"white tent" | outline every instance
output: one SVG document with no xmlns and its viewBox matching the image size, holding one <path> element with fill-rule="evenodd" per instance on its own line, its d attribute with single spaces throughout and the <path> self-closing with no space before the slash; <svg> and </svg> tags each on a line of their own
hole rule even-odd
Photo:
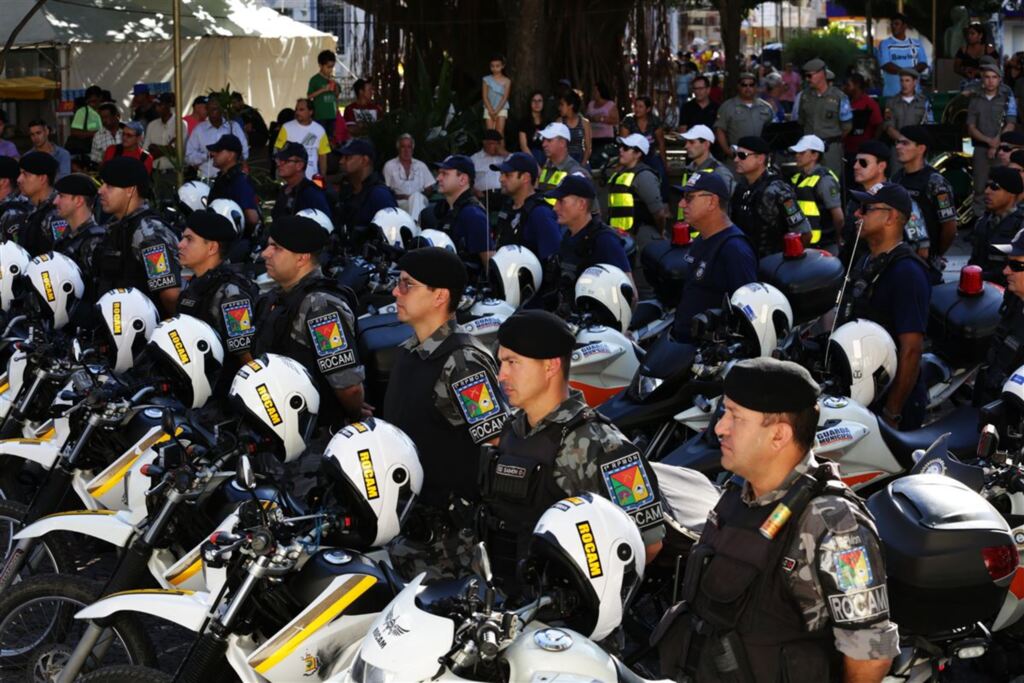
<svg viewBox="0 0 1024 683">
<path fill-rule="evenodd" d="M 336 38 L 248 0 L 181 0 L 183 81 L 178 100 L 184 114 L 192 98 L 229 84 L 270 121 L 281 108 L 294 106 L 295 99 L 304 96 L 309 78 L 317 71 L 316 55 L 323 50 L 334 50 Z M 48 0 L 17 36 L 15 46 L 56 46 L 64 49 L 62 88 L 80 89 L 95 83 L 108 90 L 127 107 L 134 83 L 172 82 L 174 65 L 172 37 L 172 0 Z M 29 12 L 35 0 L 1 0 L 4 20 L 0 25 L 0 44 L 6 41 L 16 23 Z"/>
</svg>

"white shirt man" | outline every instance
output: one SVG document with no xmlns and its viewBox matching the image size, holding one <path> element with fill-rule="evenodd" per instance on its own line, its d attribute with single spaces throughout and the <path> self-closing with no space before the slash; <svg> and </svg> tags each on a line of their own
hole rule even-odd
<svg viewBox="0 0 1024 683">
<path fill-rule="evenodd" d="M 305 148 L 310 161 L 307 165 L 305 171 L 307 179 L 312 180 L 315 174 L 326 175 L 327 167 L 326 159 L 331 150 L 329 139 L 325 130 L 322 125 L 313 120 L 313 110 L 310 101 L 306 98 L 300 98 L 297 102 L 295 109 L 295 119 L 284 124 L 281 129 L 275 142 L 275 150 L 281 150 L 287 142 L 297 142 Z"/>
<path fill-rule="evenodd" d="M 220 104 L 213 98 L 207 104 L 207 119 L 197 124 L 188 137 L 186 148 L 185 160 L 188 165 L 197 167 L 199 176 L 203 178 L 215 178 L 219 172 L 213 164 L 207 146 L 216 143 L 224 135 L 232 134 L 239 138 L 243 148 L 242 159 L 248 159 L 249 149 L 245 132 L 239 124 L 223 116 Z"/>
<path fill-rule="evenodd" d="M 479 197 L 485 192 L 500 190 L 500 172 L 491 170 L 492 165 L 498 166 L 508 157 L 499 153 L 501 137 L 496 131 L 485 131 L 481 149 L 470 157 L 474 165 L 476 172 L 473 188 L 475 194 Z"/>
<path fill-rule="evenodd" d="M 428 203 L 425 194 L 435 183 L 435 178 L 427 164 L 413 157 L 414 141 L 411 135 L 404 134 L 398 138 L 396 145 L 398 156 L 387 161 L 382 169 L 385 183 L 395 194 L 399 207 L 406 211 L 416 219 Z"/>
</svg>

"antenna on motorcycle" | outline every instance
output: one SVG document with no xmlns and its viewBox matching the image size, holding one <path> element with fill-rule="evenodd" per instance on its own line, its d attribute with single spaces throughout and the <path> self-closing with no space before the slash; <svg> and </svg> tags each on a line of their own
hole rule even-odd
<svg viewBox="0 0 1024 683">
<path fill-rule="evenodd" d="M 850 257 L 842 285 L 838 293 L 835 305 L 835 314 L 832 321 L 829 333 L 829 338 L 834 334 L 841 312 L 839 308 L 844 298 L 845 292 L 850 280 L 850 275 L 857 251 L 863 226 L 863 219 L 859 219 L 856 224 L 856 232 L 853 246 L 850 252 Z M 832 344 L 826 343 L 824 362 L 824 368 L 827 370 L 830 366 L 829 362 Z"/>
<path fill-rule="evenodd" d="M 484 542 L 480 542 L 475 545 L 473 550 L 472 567 L 473 571 L 483 577 L 487 584 L 491 585 L 493 581 L 493 575 L 488 553 Z"/>
</svg>

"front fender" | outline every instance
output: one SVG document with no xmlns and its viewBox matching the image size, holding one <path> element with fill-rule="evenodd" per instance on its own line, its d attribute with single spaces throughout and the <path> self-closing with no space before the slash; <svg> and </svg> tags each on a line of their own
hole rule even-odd
<svg viewBox="0 0 1024 683">
<path fill-rule="evenodd" d="M 14 539 L 38 538 L 50 532 L 59 531 L 81 534 L 109 542 L 119 547 L 124 547 L 133 534 L 134 526 L 112 510 L 78 510 L 48 515 L 28 525 L 15 534 Z"/>
<path fill-rule="evenodd" d="M 199 631 L 207 616 L 212 603 L 211 593 L 183 590 L 145 589 L 116 593 L 100 600 L 84 608 L 75 615 L 75 619 L 94 620 L 108 617 L 119 612 L 137 612 L 150 615 L 154 615 L 195 632 Z"/>
<path fill-rule="evenodd" d="M 9 456 L 35 463 L 47 470 L 51 469 L 59 456 L 62 444 L 49 432 L 41 438 L 17 438 L 0 440 L 0 457 Z"/>
</svg>

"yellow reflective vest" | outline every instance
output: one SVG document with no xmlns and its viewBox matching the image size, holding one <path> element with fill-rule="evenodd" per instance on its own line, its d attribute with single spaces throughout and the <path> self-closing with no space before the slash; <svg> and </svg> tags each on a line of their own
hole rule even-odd
<svg viewBox="0 0 1024 683">
<path fill-rule="evenodd" d="M 816 173 L 806 176 L 799 172 L 791 176 L 791 183 L 794 187 L 797 195 L 798 206 L 807 218 L 811 226 L 811 244 L 819 244 L 823 238 L 822 221 L 822 213 L 816 198 L 815 189 L 822 176 Z M 840 180 L 832 170 L 826 169 L 838 184 Z M 831 227 L 829 238 L 834 238 L 835 225 Z M 831 216 L 828 221 L 831 223 Z"/>
</svg>

